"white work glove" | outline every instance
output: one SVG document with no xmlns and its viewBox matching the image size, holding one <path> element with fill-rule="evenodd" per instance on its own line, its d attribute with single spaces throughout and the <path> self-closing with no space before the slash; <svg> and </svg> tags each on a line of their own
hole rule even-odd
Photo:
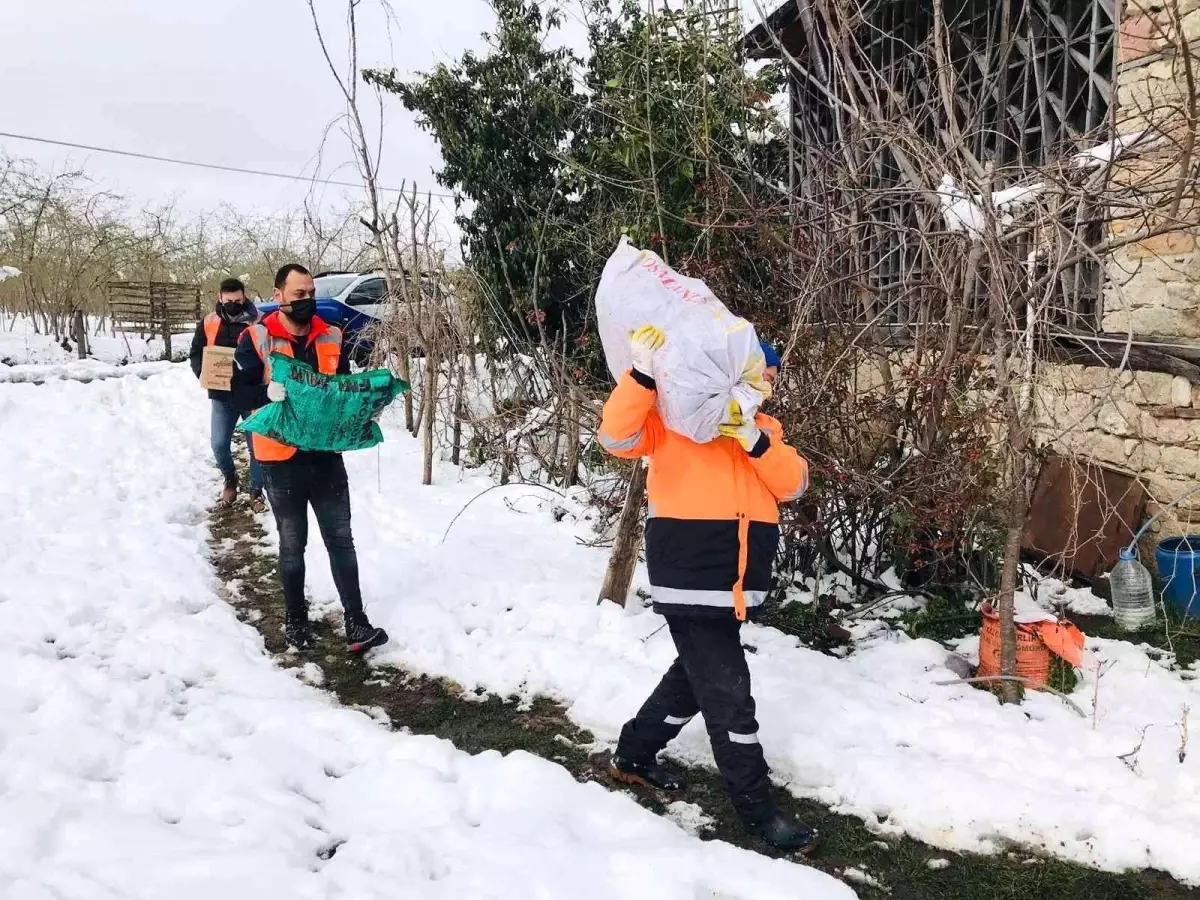
<svg viewBox="0 0 1200 900">
<path fill-rule="evenodd" d="M 736 400 L 731 400 L 729 404 L 726 421 L 718 426 L 718 431 L 721 436 L 731 438 L 737 441 L 748 454 L 760 441 L 761 433 L 753 418 L 747 419 L 743 414 L 740 406 Z"/>
<path fill-rule="evenodd" d="M 284 383 L 276 381 L 270 381 L 267 386 L 267 396 L 270 402 L 281 402 L 285 400 L 287 395 L 286 387 Z"/>
<path fill-rule="evenodd" d="M 655 352 L 662 347 L 665 342 L 665 335 L 663 331 L 651 325 L 645 325 L 631 334 L 630 341 L 633 368 L 650 378 L 654 378 L 653 365 L 653 357 Z"/>
</svg>

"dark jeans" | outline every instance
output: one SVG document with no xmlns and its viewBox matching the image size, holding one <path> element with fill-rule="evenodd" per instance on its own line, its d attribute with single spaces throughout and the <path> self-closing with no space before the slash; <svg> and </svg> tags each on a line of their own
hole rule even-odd
<svg viewBox="0 0 1200 900">
<path fill-rule="evenodd" d="M 215 461 L 225 479 L 236 479 L 236 471 L 231 448 L 232 439 L 239 415 L 229 401 L 213 399 L 211 403 L 211 445 Z M 254 493 L 263 490 L 263 479 L 262 468 L 254 457 L 251 441 L 247 433 L 247 448 L 250 458 L 250 491 Z"/>
<path fill-rule="evenodd" d="M 307 604 L 304 593 L 306 549 L 309 521 L 307 508 L 311 505 L 330 559 L 332 574 L 348 623 L 365 620 L 360 588 L 358 564 L 351 529 L 351 512 L 346 469 L 340 455 L 299 452 L 291 460 L 263 465 L 267 497 L 278 528 L 280 544 L 279 565 L 287 615 L 290 620 L 307 618 Z"/>
<path fill-rule="evenodd" d="M 740 623 L 730 615 L 719 619 L 701 616 L 669 615 L 666 620 L 679 655 L 635 717 L 623 727 L 616 754 L 634 763 L 649 763 L 698 712 L 703 715 L 714 756 L 737 813 L 747 824 L 759 821 L 770 811 L 768 769 L 759 740 L 748 667 L 740 638 Z"/>
</svg>

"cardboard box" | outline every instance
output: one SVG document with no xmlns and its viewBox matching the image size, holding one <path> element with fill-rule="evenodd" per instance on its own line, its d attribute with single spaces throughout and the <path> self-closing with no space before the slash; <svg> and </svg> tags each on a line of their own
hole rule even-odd
<svg viewBox="0 0 1200 900">
<path fill-rule="evenodd" d="M 235 348 L 213 346 L 206 346 L 203 352 L 200 385 L 207 390 L 226 391 L 230 390 L 234 361 Z"/>
</svg>

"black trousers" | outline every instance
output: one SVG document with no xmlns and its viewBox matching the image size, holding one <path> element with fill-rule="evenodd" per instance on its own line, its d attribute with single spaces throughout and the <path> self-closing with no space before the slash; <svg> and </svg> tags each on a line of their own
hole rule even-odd
<svg viewBox="0 0 1200 900">
<path fill-rule="evenodd" d="M 740 623 L 732 617 L 672 615 L 666 618 L 679 655 L 636 715 L 623 727 L 616 755 L 635 763 L 649 763 L 698 712 L 704 717 L 714 756 L 738 815 L 748 824 L 761 820 L 770 809 L 768 769 L 759 740 L 749 671 L 740 639 Z"/>
<path fill-rule="evenodd" d="M 364 619 L 357 558 L 352 535 L 347 473 L 341 456 L 337 454 L 299 452 L 289 460 L 263 465 L 265 488 L 278 529 L 280 542 L 279 566 L 288 620 L 307 619 L 307 604 L 304 593 L 305 573 L 305 552 L 309 528 L 308 508 L 311 504 L 330 560 L 332 573 L 348 623 Z"/>
</svg>

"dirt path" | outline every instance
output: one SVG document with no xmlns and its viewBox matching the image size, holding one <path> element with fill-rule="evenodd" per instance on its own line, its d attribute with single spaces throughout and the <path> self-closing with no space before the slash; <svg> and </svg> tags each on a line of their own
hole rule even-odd
<svg viewBox="0 0 1200 900">
<path fill-rule="evenodd" d="M 742 834 L 717 773 L 701 768 L 686 769 L 689 787 L 683 796 L 667 798 L 617 785 L 606 774 L 607 753 L 591 753 L 593 737 L 572 724 L 557 703 L 541 698 L 525 710 L 512 701 L 493 696 L 464 700 L 462 688 L 452 682 L 408 673 L 391 666 L 372 665 L 346 654 L 339 622 L 316 622 L 318 649 L 306 659 L 287 653 L 282 633 L 282 601 L 274 556 L 261 553 L 264 533 L 246 505 L 240 504 L 211 512 L 212 563 L 240 617 L 260 631 L 268 652 L 286 669 L 313 663 L 321 669 L 319 684 L 346 705 L 366 709 L 395 727 L 444 738 L 468 753 L 523 750 L 564 766 L 580 781 L 597 781 L 609 789 L 626 791 L 655 813 L 666 813 L 665 802 L 680 800 L 699 806 L 712 823 L 701 837 L 718 839 L 768 855 L 781 855 Z M 932 900 L 1025 900 L 1160 900 L 1200 896 L 1162 873 L 1144 872 L 1114 875 L 1035 855 L 1022 847 L 997 856 L 957 855 L 909 839 L 880 839 L 855 818 L 838 815 L 815 803 L 800 801 L 777 789 L 777 800 L 820 830 L 821 847 L 807 863 L 846 881 L 864 898 L 928 898 Z"/>
</svg>

